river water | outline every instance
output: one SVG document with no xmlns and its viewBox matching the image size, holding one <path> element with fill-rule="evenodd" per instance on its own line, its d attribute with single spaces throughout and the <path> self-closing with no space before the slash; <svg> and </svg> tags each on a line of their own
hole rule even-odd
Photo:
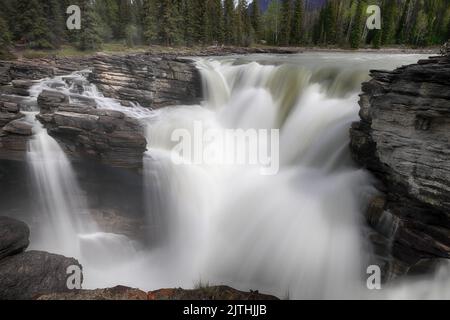
<svg viewBox="0 0 450 320">
<path fill-rule="evenodd" d="M 47 212 L 45 227 L 37 230 L 35 248 L 78 257 L 84 266 L 85 288 L 107 287 L 121 284 L 148 290 L 170 287 L 192 288 L 199 284 L 223 284 L 247 291 L 252 289 L 290 299 L 315 298 L 388 298 L 449 297 L 447 269 L 442 270 L 432 279 L 423 279 L 421 283 L 401 283 L 380 292 L 368 291 L 366 270 L 374 253 L 367 236 L 363 214 L 369 198 L 375 194 L 374 181 L 368 172 L 357 167 L 351 160 L 349 148 L 349 130 L 351 123 L 358 120 L 360 84 L 369 79 L 369 69 L 391 69 L 416 62 L 425 56 L 348 53 L 309 53 L 298 55 L 257 55 L 253 56 L 198 59 L 196 63 L 202 75 L 205 99 L 199 106 L 174 106 L 152 111 L 142 106 L 123 107 L 117 101 L 103 97 L 96 87 L 88 83 L 83 72 L 72 75 L 85 88 L 81 94 L 62 78 L 43 80 L 31 89 L 32 100 L 44 89 L 65 91 L 74 102 L 81 97 L 94 100 L 98 108 L 119 110 L 140 120 L 145 128 L 149 146 L 144 161 L 144 189 L 142 195 L 146 204 L 146 220 L 153 226 L 151 247 L 143 248 L 124 236 L 104 233 L 89 219 L 88 194 L 84 194 L 77 182 L 71 164 L 60 147 L 34 119 L 37 136 L 30 142 L 29 161 L 33 179 L 41 199 L 40 210 Z M 276 130 L 279 136 L 277 148 L 271 148 L 271 160 L 278 158 L 276 175 L 261 175 L 261 165 L 224 164 L 223 158 L 229 156 L 230 150 L 220 153 L 224 148 L 223 137 L 238 129 L 268 132 Z M 173 133 L 181 129 L 195 137 L 199 125 L 218 134 L 206 141 L 219 155 L 206 161 L 197 162 L 183 154 L 178 154 L 180 162 L 174 161 Z M 241 151 L 251 147 L 247 144 L 240 144 Z"/>
</svg>

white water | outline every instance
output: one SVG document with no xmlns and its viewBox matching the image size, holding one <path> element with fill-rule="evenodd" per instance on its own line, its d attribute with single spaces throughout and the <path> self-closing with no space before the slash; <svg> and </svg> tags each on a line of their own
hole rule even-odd
<svg viewBox="0 0 450 320">
<path fill-rule="evenodd" d="M 91 98 L 98 107 L 119 110 L 140 119 L 147 127 L 147 137 L 150 145 L 144 162 L 145 190 L 149 221 L 154 227 L 151 235 L 154 245 L 148 250 L 136 252 L 129 240 L 117 235 L 105 242 L 121 248 L 115 258 L 105 258 L 102 254 L 110 250 L 98 232 L 80 236 L 82 247 L 90 249 L 84 255 L 91 258 L 85 266 L 85 288 L 105 287 L 121 284 L 149 290 L 165 287 L 192 287 L 198 282 L 229 285 L 244 290 L 252 289 L 294 299 L 307 298 L 361 298 L 380 297 L 366 289 L 366 269 L 371 249 L 362 232 L 362 214 L 369 196 L 375 192 L 370 176 L 365 171 L 357 169 L 350 159 L 348 148 L 348 131 L 352 122 L 358 120 L 358 93 L 371 68 L 392 69 L 400 65 L 416 62 L 421 57 L 408 55 L 372 55 L 319 54 L 285 57 L 251 57 L 216 60 L 199 60 L 198 66 L 202 73 L 206 98 L 202 106 L 176 106 L 155 111 L 149 111 L 139 106 L 128 108 L 111 99 L 105 98 L 78 73 L 77 79 L 83 86 L 79 99 Z M 195 121 L 200 121 L 207 127 L 222 131 L 229 128 L 281 129 L 281 169 L 277 176 L 261 176 L 257 168 L 237 166 L 223 166 L 217 163 L 175 165 L 171 159 L 171 151 L 174 145 L 170 138 L 174 129 L 184 128 L 192 132 Z M 382 292 L 382 298 L 449 298 L 447 269 L 443 269 L 435 278 L 419 283 L 399 285 Z M 72 229 L 76 224 L 69 219 L 74 215 L 67 209 L 68 215 L 53 219 Z M 76 86 L 59 88 L 69 92 L 77 100 Z M 64 160 L 57 160 L 64 173 L 71 170 Z M 49 154 L 43 146 L 37 148 L 41 153 Z M 98 261 L 109 261 L 99 268 Z"/>
</svg>

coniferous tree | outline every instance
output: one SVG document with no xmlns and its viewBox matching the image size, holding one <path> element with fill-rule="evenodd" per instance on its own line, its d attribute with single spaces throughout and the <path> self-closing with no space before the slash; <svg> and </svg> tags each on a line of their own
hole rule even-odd
<svg viewBox="0 0 450 320">
<path fill-rule="evenodd" d="M 292 9 L 291 0 L 284 0 L 282 4 L 282 12 L 281 33 L 281 44 L 284 45 L 290 45 L 291 29 L 292 19 L 293 13 Z"/>
<path fill-rule="evenodd" d="M 325 8 L 325 43 L 328 44 L 335 44 L 336 42 L 336 12 L 335 3 L 331 2 L 328 2 Z"/>
<path fill-rule="evenodd" d="M 251 19 L 252 25 L 255 35 L 255 36 L 258 40 L 261 36 L 261 11 L 260 7 L 259 0 L 254 0 L 252 4 L 251 13 Z"/>
<path fill-rule="evenodd" d="M 295 0 L 294 12 L 293 16 L 291 34 L 291 44 L 298 45 L 300 45 L 302 41 L 303 37 L 302 32 L 303 34 L 303 30 L 304 8 L 304 4 L 303 0 Z"/>
<path fill-rule="evenodd" d="M 98 29 L 98 23 L 99 19 L 95 12 L 94 7 L 90 0 L 79 0 L 80 8 L 82 13 L 81 28 L 79 31 L 77 41 L 78 39 L 78 48 L 83 51 L 90 50 L 97 50 L 101 48 L 102 42 L 99 30 Z"/>
<path fill-rule="evenodd" d="M 350 40 L 350 47 L 356 49 L 360 47 L 361 41 L 363 25 L 363 21 L 365 5 L 365 1 L 363 0 L 357 0 L 357 6 L 354 20 L 351 31 Z"/>
<path fill-rule="evenodd" d="M 235 20 L 235 12 L 234 1 L 232 0 L 224 0 L 224 17 L 223 21 L 224 27 L 224 40 L 227 45 L 230 45 L 234 43 L 235 39 L 235 28 L 234 30 L 235 24 L 234 26 Z"/>
<path fill-rule="evenodd" d="M 5 19 L 4 20 L 1 14 L 0 15 L 0 60 L 5 60 L 10 58 L 11 56 L 7 48 L 11 43 L 11 36 L 8 25 Z"/>
<path fill-rule="evenodd" d="M 157 8 L 158 10 L 157 1 L 159 0 L 144 0 L 143 5 L 143 19 L 142 17 L 143 25 L 143 33 L 144 39 L 147 44 L 152 44 L 157 42 L 158 31 L 157 16 Z"/>
</svg>

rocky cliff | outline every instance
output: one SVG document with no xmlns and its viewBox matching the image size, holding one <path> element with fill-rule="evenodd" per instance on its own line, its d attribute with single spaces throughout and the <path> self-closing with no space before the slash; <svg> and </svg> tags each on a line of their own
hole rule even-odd
<svg viewBox="0 0 450 320">
<path fill-rule="evenodd" d="M 190 104 L 199 103 L 201 96 L 201 83 L 200 74 L 191 60 L 180 58 L 161 56 L 162 57 L 143 54 L 136 54 L 127 56 L 113 55 L 97 55 L 94 60 L 93 69 L 92 80 L 106 96 L 120 100 L 126 104 L 130 102 L 138 103 L 145 107 L 154 109 L 166 106 L 184 104 Z"/>
<path fill-rule="evenodd" d="M 351 148 L 354 159 L 372 172 L 382 183 L 380 190 L 383 194 L 372 202 L 368 215 L 369 222 L 393 243 L 391 252 L 392 258 L 389 268 L 392 273 L 397 274 L 407 273 L 410 268 L 425 259 L 450 258 L 450 58 L 448 48 L 444 56 L 432 57 L 413 65 L 405 66 L 393 71 L 371 70 L 372 80 L 364 84 L 360 102 L 361 109 L 360 113 L 361 121 L 354 124 L 351 130 Z M 386 228 L 386 220 L 390 224 Z"/>
</svg>

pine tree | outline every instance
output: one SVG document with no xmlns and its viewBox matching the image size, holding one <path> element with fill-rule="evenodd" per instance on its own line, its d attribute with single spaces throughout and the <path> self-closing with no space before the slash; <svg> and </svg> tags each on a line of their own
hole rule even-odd
<svg viewBox="0 0 450 320">
<path fill-rule="evenodd" d="M 254 0 L 252 4 L 251 15 L 251 21 L 254 32 L 256 37 L 259 39 L 261 35 L 261 12 L 260 7 L 259 0 Z"/>
<path fill-rule="evenodd" d="M 303 30 L 304 8 L 304 4 L 303 0 L 295 0 L 295 4 L 293 18 L 292 22 L 291 39 L 291 44 L 298 45 L 300 45 L 302 41 L 303 35 L 302 36 Z"/>
<path fill-rule="evenodd" d="M 4 20 L 1 14 L 0 15 L 0 60 L 5 60 L 10 58 L 11 56 L 7 48 L 11 43 L 11 36 L 8 25 L 5 19 Z"/>
<path fill-rule="evenodd" d="M 292 9 L 291 0 L 284 0 L 282 4 L 282 12 L 281 33 L 281 44 L 286 46 L 290 44 L 291 30 L 291 26 L 293 13 Z"/>
<path fill-rule="evenodd" d="M 159 42 L 167 46 L 177 45 L 181 42 L 181 38 L 179 26 L 180 21 L 180 17 L 178 9 L 174 2 L 171 0 L 159 0 L 159 7 L 158 14 L 159 24 L 158 33 Z"/>
<path fill-rule="evenodd" d="M 158 34 L 157 15 L 157 8 L 158 10 L 157 1 L 159 0 L 144 0 L 143 5 L 143 35 L 146 43 L 151 44 L 156 42 Z"/>
<path fill-rule="evenodd" d="M 387 0 L 387 1 L 384 7 L 382 35 L 381 38 L 381 45 L 392 44 L 393 40 L 395 29 L 394 27 L 398 12 L 397 1 Z"/>
<path fill-rule="evenodd" d="M 336 42 L 336 12 L 335 3 L 331 2 L 328 2 L 325 8 L 325 43 L 328 44 L 335 44 Z"/>
<path fill-rule="evenodd" d="M 235 12 L 234 1 L 232 0 L 224 0 L 224 16 L 223 20 L 224 30 L 224 42 L 228 45 L 232 45 L 235 40 L 234 24 L 235 22 Z"/>
<path fill-rule="evenodd" d="M 101 39 L 99 30 L 97 29 L 98 25 L 98 18 L 95 12 L 93 5 L 90 0 L 80 0 L 80 7 L 82 14 L 81 29 L 78 36 L 78 48 L 83 51 L 90 50 L 97 50 L 101 48 L 102 41 Z"/>
<path fill-rule="evenodd" d="M 362 30 L 364 21 L 363 21 L 365 5 L 365 1 L 363 0 L 357 0 L 357 6 L 354 20 L 353 25 L 351 30 L 350 41 L 350 46 L 355 49 L 359 48 L 360 44 L 361 44 Z"/>
</svg>

